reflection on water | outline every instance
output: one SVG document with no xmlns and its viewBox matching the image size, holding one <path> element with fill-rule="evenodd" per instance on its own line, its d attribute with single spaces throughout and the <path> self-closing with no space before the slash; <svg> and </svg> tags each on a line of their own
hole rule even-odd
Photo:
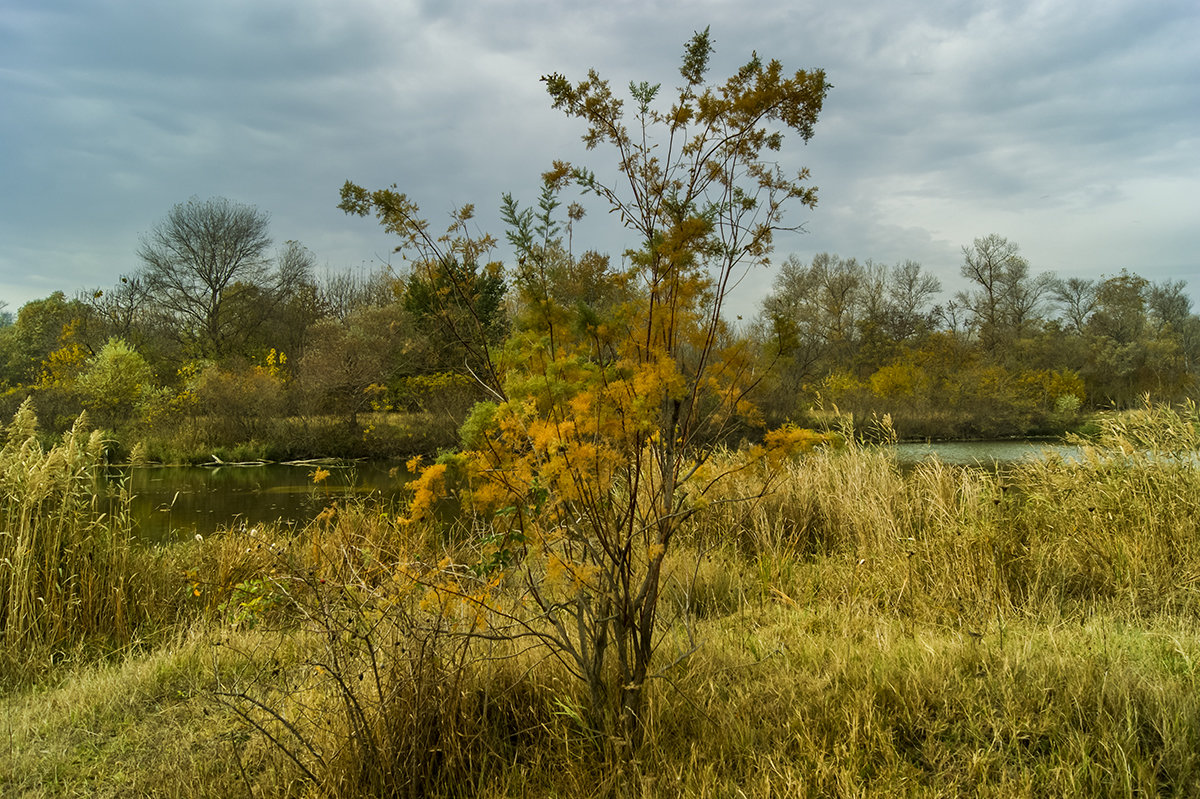
<svg viewBox="0 0 1200 799">
<path fill-rule="evenodd" d="M 318 485 L 312 481 L 317 466 L 272 464 L 249 467 L 142 467 L 113 470 L 110 480 L 125 480 L 133 496 L 131 510 L 139 539 L 155 542 L 165 542 L 212 532 L 225 527 L 277 522 L 304 526 L 332 502 L 352 497 L 394 499 L 413 476 L 388 464 L 357 463 L 346 466 L 321 465 L 330 475 Z M 1068 459 L 1079 456 L 1079 448 L 1048 442 L 970 442 L 905 443 L 893 446 L 898 463 L 908 467 L 935 455 L 945 463 L 975 465 L 990 468 L 1054 452 Z"/>
<path fill-rule="evenodd" d="M 1049 452 L 1068 460 L 1078 460 L 1083 452 L 1079 447 L 1048 441 L 960 441 L 956 442 L 903 443 L 893 446 L 897 461 L 903 466 L 911 466 L 925 459 L 935 456 L 944 463 L 960 465 L 974 465 L 991 468 L 1026 460 L 1042 458 Z"/>
<path fill-rule="evenodd" d="M 375 496 L 391 500 L 412 476 L 387 464 L 356 463 L 344 466 L 321 465 L 330 475 L 318 484 L 312 480 L 317 466 L 272 464 L 258 466 L 184 467 L 137 467 L 114 470 L 109 477 L 110 482 L 124 480 L 132 496 L 131 509 L 137 536 L 143 540 L 158 542 L 176 540 L 199 533 L 206 535 L 220 528 L 280 521 L 286 524 L 304 525 L 332 502 L 349 498 Z"/>
</svg>

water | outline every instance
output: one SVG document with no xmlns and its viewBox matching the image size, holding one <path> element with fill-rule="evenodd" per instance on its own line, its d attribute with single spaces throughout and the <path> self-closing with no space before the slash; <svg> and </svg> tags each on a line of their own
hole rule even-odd
<svg viewBox="0 0 1200 799">
<path fill-rule="evenodd" d="M 1027 460 L 1044 458 L 1047 453 L 1053 453 L 1068 460 L 1077 460 L 1082 455 L 1079 447 L 1048 441 L 1006 441 L 963 441 L 897 444 L 893 447 L 898 462 L 903 466 L 911 466 L 921 461 L 935 456 L 944 463 L 960 465 L 969 465 L 992 468 Z"/>
<path fill-rule="evenodd" d="M 319 484 L 313 483 L 315 464 L 295 465 L 272 464 L 246 467 L 139 467 L 115 470 L 109 479 L 126 481 L 133 496 L 131 508 L 138 539 L 154 542 L 167 542 L 200 534 L 207 535 L 221 528 L 277 522 L 303 527 L 332 502 L 354 497 L 395 498 L 413 476 L 388 464 L 362 462 L 344 466 L 321 465 L 331 474 Z M 898 463 L 907 467 L 934 455 L 947 463 L 993 468 L 1029 458 L 1041 457 L 1049 450 L 1069 459 L 1078 455 L 1078 448 L 1049 442 L 995 441 L 965 442 L 905 443 L 894 446 Z"/>
<path fill-rule="evenodd" d="M 206 535 L 224 527 L 278 522 L 304 526 L 332 502 L 375 495 L 389 500 L 400 492 L 411 475 L 390 465 L 377 463 L 357 463 L 350 465 L 320 465 L 330 475 L 319 484 L 312 481 L 317 464 L 201 467 L 171 466 L 134 467 L 115 470 L 109 475 L 110 482 L 124 480 L 132 496 L 131 510 L 138 539 L 154 542 L 166 542 L 199 534 Z"/>
</svg>

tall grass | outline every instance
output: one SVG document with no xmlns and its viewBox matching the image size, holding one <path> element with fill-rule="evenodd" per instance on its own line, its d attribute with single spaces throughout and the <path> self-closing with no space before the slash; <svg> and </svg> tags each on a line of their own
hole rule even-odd
<svg viewBox="0 0 1200 799">
<path fill-rule="evenodd" d="M 223 608 L 234 624 L 262 631 L 256 642 L 241 649 L 247 667 L 217 685 L 214 696 L 274 747 L 278 762 L 320 795 L 334 797 L 456 795 L 495 779 L 507 779 L 517 763 L 527 764 L 549 755 L 545 733 L 557 716 L 552 694 L 544 690 L 546 670 L 536 665 L 547 653 L 533 653 L 519 643 L 473 634 L 480 629 L 468 613 L 449 609 L 436 584 L 453 559 L 429 560 L 437 552 L 418 530 L 398 525 L 393 517 L 359 504 L 324 513 L 301 537 L 271 543 L 269 575 L 252 592 L 236 590 Z"/>
<path fill-rule="evenodd" d="M 635 763 L 611 764 L 581 711 L 585 691 L 550 651 L 527 640 L 497 640 L 462 606 L 441 603 L 438 575 L 463 572 L 471 556 L 460 532 L 404 526 L 385 510 L 353 505 L 326 513 L 300 535 L 266 528 L 186 543 L 201 606 L 215 625 L 190 647 L 211 646 L 217 667 L 185 701 L 200 720 L 201 695 L 220 698 L 219 717 L 233 742 L 256 741 L 241 780 L 178 786 L 223 796 L 242 786 L 246 795 L 410 796 L 629 795 L 658 796 L 1193 796 L 1200 792 L 1200 481 L 1195 454 L 1200 419 L 1189 406 L 1110 420 L 1077 460 L 1046 459 L 992 472 L 931 461 L 903 471 L 884 450 L 854 445 L 810 453 L 776 472 L 740 473 L 696 516 L 666 570 L 656 678 L 650 682 L 645 742 Z M 26 773 L 69 774 L 73 760 L 39 761 L 24 727 L 10 732 L 10 764 Z"/>
<path fill-rule="evenodd" d="M 1200 612 L 1200 465 L 1196 461 L 1197 422 L 1195 405 L 1178 410 L 1155 408 L 1136 416 L 1108 420 L 1096 442 L 1081 442 L 1082 456 L 1074 462 L 1048 455 L 995 472 L 926 461 L 905 474 L 885 451 L 854 446 L 815 452 L 774 474 L 750 474 L 724 488 L 726 500 L 768 491 L 761 503 L 717 502 L 695 529 L 700 544 L 734 541 L 749 558 L 770 573 L 772 590 L 818 598 L 832 589 L 874 609 L 924 622 L 980 625 L 1010 616 L 1041 618 L 1078 615 L 1105 604 L 1134 619 L 1164 612 L 1187 614 Z M 804 586 L 784 579 L 804 563 Z"/>
<path fill-rule="evenodd" d="M 538 790 L 678 796 L 736 794 L 833 796 L 888 795 L 1185 795 L 1200 786 L 1200 713 L 1195 625 L 1200 554 L 1196 524 L 1200 483 L 1183 431 L 1197 424 L 1187 413 L 1158 410 L 1133 438 L 1114 421 L 1075 463 L 1049 458 L 994 472 L 929 462 L 904 472 L 885 450 L 854 445 L 811 453 L 775 472 L 739 472 L 696 520 L 667 570 L 658 663 L 664 665 L 648 708 L 646 745 L 636 764 L 608 764 L 579 711 L 579 687 L 543 647 L 491 641 L 486 631 L 430 602 L 439 560 L 454 569 L 455 555 L 433 547 L 437 535 L 414 539 L 389 519 L 352 509 L 309 531 L 304 568 L 290 567 L 306 630 L 323 643 L 302 662 L 304 685 L 270 705 L 264 699 L 279 687 L 269 677 L 228 691 L 322 791 L 339 796 L 480 793 L 502 795 Z M 1147 445 L 1157 429 L 1180 431 Z M 511 763 L 526 769 L 515 784 Z"/>
<path fill-rule="evenodd" d="M 10 655 L 26 648 L 54 647 L 96 634 L 127 640 L 132 626 L 130 611 L 132 570 L 128 532 L 127 503 L 121 500 L 102 507 L 95 491 L 95 470 L 103 464 L 101 435 L 88 429 L 86 416 L 82 416 L 60 441 L 46 450 L 38 441 L 36 417 L 28 400 L 14 417 L 0 455 L 0 639 Z"/>
</svg>

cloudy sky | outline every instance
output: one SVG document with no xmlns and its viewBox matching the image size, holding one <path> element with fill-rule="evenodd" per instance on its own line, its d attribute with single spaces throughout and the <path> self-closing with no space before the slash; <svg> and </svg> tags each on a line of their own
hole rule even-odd
<svg viewBox="0 0 1200 799">
<path fill-rule="evenodd" d="M 778 239 L 779 255 L 830 252 L 889 263 L 914 258 L 940 277 L 948 291 L 960 288 L 961 247 L 994 232 L 1018 243 L 1034 269 L 1069 276 L 1113 275 L 1126 268 L 1153 280 L 1187 279 L 1192 298 L 1200 298 L 1200 5 L 1193 0 L 1055 0 L 1000 2 L 917 0 L 758 3 L 751 0 L 607 0 L 603 2 L 474 0 L 0 0 L 0 298 L 11 310 L 54 291 L 110 286 L 135 268 L 138 237 L 188 197 L 224 196 L 270 212 L 275 241 L 300 240 L 332 271 L 400 262 L 372 221 L 344 216 L 335 206 L 346 178 L 373 189 L 397 183 L 437 223 L 455 204 L 475 203 L 481 227 L 502 238 L 496 210 L 502 191 L 532 202 L 550 159 L 580 157 L 579 126 L 551 109 L 538 76 L 556 71 L 578 80 L 593 66 L 619 87 L 634 79 L 677 86 L 679 56 L 691 32 L 710 25 L 716 48 L 710 76 L 723 79 L 755 51 L 792 69 L 822 67 L 833 85 L 812 141 L 784 152 L 788 169 L 807 164 L 820 191 L 819 206 L 793 216 L 809 232 Z M 621 250 L 598 211 L 576 230 L 576 246 Z M 743 283 L 736 307 L 752 310 L 772 281 L 769 271 Z"/>
</svg>

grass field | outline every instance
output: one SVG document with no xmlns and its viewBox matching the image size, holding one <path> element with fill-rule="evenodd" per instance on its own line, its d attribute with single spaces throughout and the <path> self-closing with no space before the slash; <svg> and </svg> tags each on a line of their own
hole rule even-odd
<svg viewBox="0 0 1200 799">
<path fill-rule="evenodd" d="M 30 504 L 17 472 L 63 457 L 10 440 L 4 451 L 4 643 L 0 791 L 3 796 L 906 796 L 1200 796 L 1200 480 L 1196 410 L 1150 409 L 1109 421 L 1078 463 L 1050 459 L 995 474 L 931 463 L 903 472 L 879 450 L 854 446 L 812 452 L 775 474 L 743 474 L 725 488 L 730 499 L 772 488 L 760 502 L 713 503 L 672 553 L 644 743 L 635 762 L 613 763 L 583 718 L 584 691 L 543 647 L 467 635 L 420 590 L 431 570 L 468 558 L 469 544 L 443 529 L 403 527 L 380 509 L 352 506 L 324 516 L 299 535 L 272 530 L 232 531 L 155 552 L 127 545 L 118 524 L 64 490 Z M 70 621 L 36 609 L 52 584 Z M 54 541 L 55 554 L 26 555 L 33 541 Z"/>
</svg>

